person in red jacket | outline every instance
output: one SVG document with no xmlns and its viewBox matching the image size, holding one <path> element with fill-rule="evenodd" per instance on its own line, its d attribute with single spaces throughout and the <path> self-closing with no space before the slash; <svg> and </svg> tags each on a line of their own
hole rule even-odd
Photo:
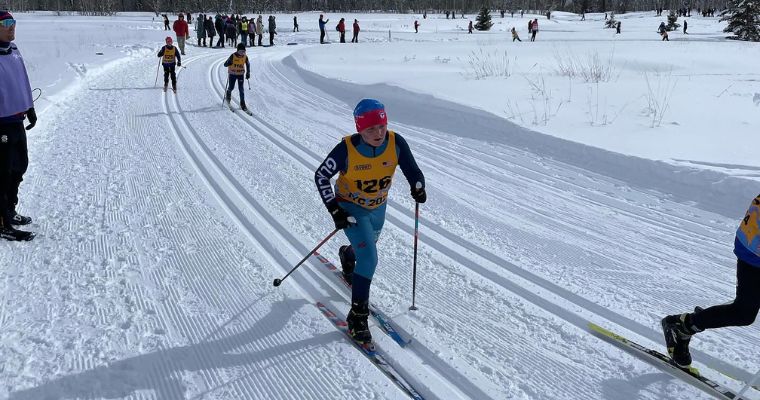
<svg viewBox="0 0 760 400">
<path fill-rule="evenodd" d="M 358 36 L 360 29 L 357 18 L 356 20 L 355 18 L 353 25 L 353 37 L 351 42 L 354 43 L 358 43 Z"/>
<path fill-rule="evenodd" d="M 187 23 L 184 19 L 184 14 L 180 13 L 177 20 L 173 23 L 173 30 L 177 37 L 177 43 L 181 53 L 181 55 L 185 55 L 185 41 L 189 36 L 189 28 Z"/>
<path fill-rule="evenodd" d="M 345 19 L 341 18 L 337 26 L 338 27 L 336 27 L 340 34 L 340 43 L 345 43 Z"/>
</svg>

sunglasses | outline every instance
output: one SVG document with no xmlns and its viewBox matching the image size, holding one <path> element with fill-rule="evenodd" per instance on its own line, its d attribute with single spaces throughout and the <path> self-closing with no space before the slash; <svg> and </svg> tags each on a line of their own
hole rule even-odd
<svg viewBox="0 0 760 400">
<path fill-rule="evenodd" d="M 13 26 L 16 24 L 16 20 L 14 19 L 7 19 L 0 21 L 0 25 L 1 25 L 6 28 L 8 28 Z"/>
</svg>

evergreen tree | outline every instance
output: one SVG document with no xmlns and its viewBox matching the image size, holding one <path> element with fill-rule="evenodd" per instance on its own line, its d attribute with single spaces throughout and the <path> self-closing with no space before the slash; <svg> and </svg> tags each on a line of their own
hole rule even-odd
<svg viewBox="0 0 760 400">
<path fill-rule="evenodd" d="M 614 12 L 611 12 L 610 15 L 609 19 L 605 22 L 605 28 L 614 28 L 616 25 L 617 24 L 617 20 L 615 20 L 615 16 Z"/>
<path fill-rule="evenodd" d="M 677 16 L 675 10 L 671 9 L 669 12 L 667 19 L 668 23 L 665 28 L 669 31 L 673 31 L 679 28 L 681 25 L 677 23 Z"/>
<path fill-rule="evenodd" d="M 479 15 L 476 18 L 476 23 L 474 26 L 475 29 L 481 31 L 488 31 L 493 25 L 488 7 L 484 6 L 480 11 Z"/>
<path fill-rule="evenodd" d="M 760 0 L 732 0 L 729 5 L 728 9 L 722 13 L 722 17 L 720 21 L 728 21 L 728 25 L 723 32 L 733 33 L 736 39 L 748 41 L 760 41 Z"/>
</svg>

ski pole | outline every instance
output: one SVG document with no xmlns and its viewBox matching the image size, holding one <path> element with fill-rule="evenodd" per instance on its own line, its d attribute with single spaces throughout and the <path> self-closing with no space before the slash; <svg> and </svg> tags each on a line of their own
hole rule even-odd
<svg viewBox="0 0 760 400">
<path fill-rule="evenodd" d="M 248 83 L 249 90 L 251 90 L 250 81 L 251 80 L 247 79 L 247 83 Z"/>
<path fill-rule="evenodd" d="M 276 278 L 273 282 L 273 286 L 277 287 L 290 275 L 298 268 L 316 251 L 333 236 L 340 230 L 336 228 L 326 237 L 313 249 L 281 279 Z"/>
<path fill-rule="evenodd" d="M 760 370 L 758 370 L 758 371 L 754 376 L 743 388 L 738 394 L 736 398 L 736 400 L 740 400 L 742 399 L 744 394 L 752 387 L 754 387 L 754 385 L 760 377 Z"/>
<path fill-rule="evenodd" d="M 161 58 L 159 58 L 157 67 L 156 76 L 154 82 L 154 88 L 156 87 L 159 73 L 160 68 L 161 64 Z"/>
<path fill-rule="evenodd" d="M 418 238 L 419 216 L 419 202 L 415 202 L 415 217 L 414 240 L 413 265 L 413 298 L 412 305 L 408 308 L 413 311 L 418 309 L 415 304 L 416 294 L 416 286 L 417 264 L 417 252 Z M 422 187 L 421 181 L 416 183 L 416 189 L 421 189 Z"/>
<path fill-rule="evenodd" d="M 228 79 L 225 86 L 224 92 L 222 98 L 222 105 L 224 106 L 225 99 L 226 97 L 227 89 L 229 85 L 229 79 Z"/>
</svg>

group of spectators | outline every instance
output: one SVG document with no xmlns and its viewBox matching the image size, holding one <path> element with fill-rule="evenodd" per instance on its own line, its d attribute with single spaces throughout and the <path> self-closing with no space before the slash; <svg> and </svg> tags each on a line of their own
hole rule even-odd
<svg viewBox="0 0 760 400">
<path fill-rule="evenodd" d="M 258 46 L 264 46 L 262 42 L 265 31 L 262 14 L 256 18 L 238 15 L 224 15 L 218 14 L 214 16 L 199 14 L 194 26 L 198 47 L 207 47 L 224 48 L 226 44 L 235 48 L 240 42 L 245 46 L 255 47 L 258 41 Z M 180 13 L 173 26 L 181 52 L 184 56 L 184 40 L 189 37 L 189 29 L 187 24 L 184 20 L 184 14 Z M 275 16 L 271 15 L 268 18 L 268 27 L 266 31 L 269 35 L 269 46 L 274 45 L 274 38 L 277 34 Z M 214 37 L 218 38 L 214 44 Z"/>
</svg>

